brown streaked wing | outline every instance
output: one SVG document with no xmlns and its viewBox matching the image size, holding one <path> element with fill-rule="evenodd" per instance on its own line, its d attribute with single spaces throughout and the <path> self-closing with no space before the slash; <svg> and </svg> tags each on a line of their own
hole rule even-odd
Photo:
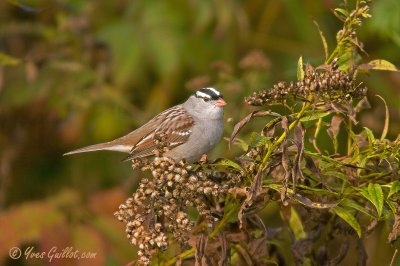
<svg viewBox="0 0 400 266">
<path fill-rule="evenodd" d="M 154 154 L 154 150 L 156 149 L 155 137 L 165 134 L 167 143 L 170 143 L 169 148 L 171 149 L 180 145 L 187 141 L 191 133 L 191 128 L 195 122 L 192 118 L 185 110 L 182 106 L 175 106 L 158 115 L 152 120 L 148 123 L 155 125 L 153 132 L 145 136 L 132 148 L 131 153 L 127 160 L 137 157 L 146 157 Z"/>
</svg>

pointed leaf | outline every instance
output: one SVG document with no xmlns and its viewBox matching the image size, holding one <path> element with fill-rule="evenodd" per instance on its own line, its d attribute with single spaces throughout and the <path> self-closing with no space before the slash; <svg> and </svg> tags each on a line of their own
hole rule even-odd
<svg viewBox="0 0 400 266">
<path fill-rule="evenodd" d="M 369 188 L 364 188 L 360 193 L 375 206 L 376 210 L 377 210 L 378 218 L 381 216 L 383 208 L 383 204 L 384 200 L 383 193 L 381 186 L 378 184 L 374 184 L 370 183 L 368 187 Z"/>
<path fill-rule="evenodd" d="M 398 72 L 399 70 L 396 66 L 388 61 L 380 59 L 376 59 L 378 60 L 373 60 L 366 64 L 361 65 L 360 64 L 359 69 L 364 70 L 371 70 L 369 69 L 376 70 L 391 71 L 395 71 Z"/>
<path fill-rule="evenodd" d="M 380 185 L 378 184 L 374 184 L 370 183 L 368 187 L 369 194 L 371 195 L 371 199 L 373 199 L 372 203 L 374 204 L 376 208 L 378 213 L 378 217 L 380 217 L 382 214 L 384 199 L 384 197 L 382 189 Z"/>
<path fill-rule="evenodd" d="M 343 15 L 343 16 L 348 17 L 349 15 L 348 11 L 344 9 L 340 8 L 335 8 L 334 11 Z"/>
<path fill-rule="evenodd" d="M 385 108 L 385 121 L 384 126 L 381 137 L 380 139 L 383 140 L 385 139 L 388 132 L 389 124 L 389 116 L 390 118 L 388 107 L 386 102 L 384 98 L 379 95 L 375 95 L 378 97 L 384 102 Z"/>
<path fill-rule="evenodd" d="M 304 185 L 299 184 L 298 183 L 297 188 L 301 188 L 304 193 L 312 194 L 329 195 L 339 195 L 339 193 L 325 189 L 318 188 L 306 186 Z M 316 193 L 311 193 L 314 192 Z"/>
<path fill-rule="evenodd" d="M 267 116 L 267 115 L 280 116 L 280 115 L 270 111 L 254 111 L 252 112 L 240 121 L 235 125 L 229 141 L 229 143 L 232 143 L 234 140 L 239 131 L 248 123 L 249 123 L 252 118 L 254 117 Z"/>
<path fill-rule="evenodd" d="M 385 200 L 386 203 L 392 212 L 392 213 L 395 217 L 396 213 L 396 206 L 393 202 L 389 200 Z"/>
<path fill-rule="evenodd" d="M 301 55 L 299 58 L 299 61 L 297 61 L 297 79 L 299 80 L 303 80 L 304 78 L 303 60 L 303 58 Z"/>
<path fill-rule="evenodd" d="M 324 48 L 325 60 L 327 60 L 329 55 L 329 51 L 327 42 L 325 37 L 319 26 L 319 25 L 315 20 L 314 23 L 316 26 L 318 30 L 322 43 Z"/>
<path fill-rule="evenodd" d="M 370 214 L 366 208 L 360 205 L 355 201 L 350 199 L 345 199 L 340 202 L 341 207 L 342 206 L 345 207 L 349 207 L 361 212 L 371 217 L 373 217 L 374 216 Z"/>
<path fill-rule="evenodd" d="M 240 208 L 240 202 L 239 200 L 232 197 L 233 196 L 228 195 L 225 201 L 225 203 L 224 214 L 223 219 L 230 222 L 234 222 L 238 220 L 237 213 Z"/>
<path fill-rule="evenodd" d="M 251 136 L 250 137 L 249 143 L 249 147 L 258 147 L 263 146 L 268 142 L 268 138 L 259 134 L 260 133 L 252 132 Z"/>
<path fill-rule="evenodd" d="M 388 196 L 389 199 L 393 194 L 397 193 L 400 189 L 400 181 L 397 180 L 390 184 L 391 186 L 390 185 L 390 190 Z"/>
<path fill-rule="evenodd" d="M 357 235 L 361 238 L 361 227 L 357 220 L 350 211 L 344 208 L 338 206 L 332 209 L 340 218 L 341 218 L 347 223 L 356 231 Z"/>
<path fill-rule="evenodd" d="M 344 119 L 340 116 L 336 115 L 332 117 L 330 126 L 327 130 L 327 132 L 330 138 L 332 139 L 335 153 L 337 153 L 338 149 L 338 144 L 337 135 L 339 134 L 340 126 L 343 120 Z"/>
<path fill-rule="evenodd" d="M 239 171 L 244 171 L 243 168 L 236 163 L 228 159 L 217 159 L 217 160 L 210 164 L 210 165 L 221 166 L 227 167 L 231 167 Z"/>
<path fill-rule="evenodd" d="M 296 240 L 307 237 L 306 236 L 306 233 L 303 226 L 302 221 L 298 213 L 294 207 L 291 207 L 291 212 L 289 222 L 290 227 L 292 230 Z"/>
<path fill-rule="evenodd" d="M 238 145 L 242 150 L 246 152 L 247 151 L 248 151 L 249 146 L 247 142 L 239 138 L 237 138 L 234 140 L 234 144 Z M 229 141 L 229 138 L 223 138 L 228 141 Z"/>
<path fill-rule="evenodd" d="M 322 112 L 314 111 L 316 112 L 313 112 L 308 115 L 302 116 L 300 119 L 301 122 L 307 122 L 315 120 L 319 120 L 317 119 L 322 118 L 330 114 L 331 113 L 330 111 L 326 111 Z"/>
<path fill-rule="evenodd" d="M 303 62 L 302 57 L 301 55 L 298 60 L 297 69 L 297 79 L 299 80 L 303 80 L 304 76 Z"/>
<path fill-rule="evenodd" d="M 375 138 L 373 133 L 369 128 L 365 127 L 364 126 L 364 131 L 368 139 L 369 144 L 373 144 L 375 142 Z"/>
</svg>

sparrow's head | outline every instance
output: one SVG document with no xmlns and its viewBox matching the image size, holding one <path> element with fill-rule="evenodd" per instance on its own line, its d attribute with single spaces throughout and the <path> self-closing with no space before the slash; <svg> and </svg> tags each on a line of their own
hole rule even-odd
<svg viewBox="0 0 400 266">
<path fill-rule="evenodd" d="M 193 94 L 194 97 L 200 100 L 204 101 L 204 102 L 217 107 L 221 107 L 221 108 L 226 105 L 226 103 L 223 98 L 223 96 L 219 91 L 214 88 L 208 87 L 210 88 L 203 88 L 197 91 Z"/>
<path fill-rule="evenodd" d="M 210 119 L 214 119 L 223 117 L 224 108 L 223 108 L 226 104 L 221 93 L 217 90 L 213 88 L 204 88 L 197 91 L 189 97 L 189 98 L 183 105 L 188 112 L 193 116 L 205 118 Z"/>
</svg>

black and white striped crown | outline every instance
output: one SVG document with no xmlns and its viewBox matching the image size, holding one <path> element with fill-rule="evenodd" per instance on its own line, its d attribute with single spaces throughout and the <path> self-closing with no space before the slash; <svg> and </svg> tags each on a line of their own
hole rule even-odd
<svg viewBox="0 0 400 266">
<path fill-rule="evenodd" d="M 214 88 L 208 87 L 210 88 L 203 88 L 197 91 L 194 95 L 198 98 L 202 98 L 206 100 L 217 100 L 221 98 L 223 98 L 222 94 L 217 90 Z"/>
</svg>

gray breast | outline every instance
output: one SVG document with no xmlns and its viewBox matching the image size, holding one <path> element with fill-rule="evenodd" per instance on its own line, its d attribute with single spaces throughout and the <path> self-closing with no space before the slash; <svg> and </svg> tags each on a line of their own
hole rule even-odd
<svg viewBox="0 0 400 266">
<path fill-rule="evenodd" d="M 165 155 L 171 157 L 176 161 L 184 159 L 189 162 L 194 162 L 199 160 L 203 154 L 207 154 L 220 140 L 223 132 L 223 119 L 212 119 L 210 120 L 202 120 L 204 121 L 197 120 L 192 128 L 192 132 L 187 142 L 181 145 L 166 153 Z"/>
</svg>

